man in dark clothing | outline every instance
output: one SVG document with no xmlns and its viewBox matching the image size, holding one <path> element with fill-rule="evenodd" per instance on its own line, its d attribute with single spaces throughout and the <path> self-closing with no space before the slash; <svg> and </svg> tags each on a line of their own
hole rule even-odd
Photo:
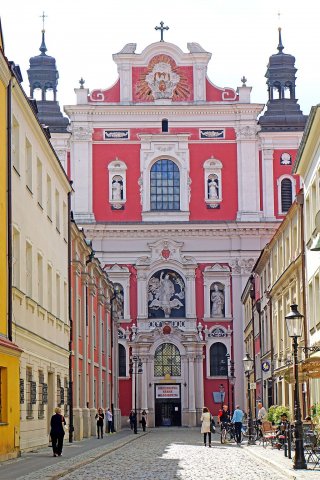
<svg viewBox="0 0 320 480">
<path fill-rule="evenodd" d="M 221 430 L 223 427 L 223 425 L 230 422 L 230 413 L 229 409 L 227 405 L 223 405 L 223 407 L 222 412 L 218 418 L 218 424 L 222 425 L 221 426 Z"/>
<path fill-rule="evenodd" d="M 55 408 L 55 414 L 51 418 L 50 426 L 51 426 L 50 434 L 52 442 L 53 455 L 54 457 L 62 455 L 63 441 L 65 433 L 64 428 L 66 424 L 65 419 L 61 413 L 61 408 Z"/>
</svg>

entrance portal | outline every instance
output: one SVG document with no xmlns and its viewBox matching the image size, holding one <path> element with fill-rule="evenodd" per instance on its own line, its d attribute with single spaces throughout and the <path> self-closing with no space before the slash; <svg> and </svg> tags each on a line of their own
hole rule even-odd
<svg viewBox="0 0 320 480">
<path fill-rule="evenodd" d="M 180 385 L 174 384 L 176 385 L 155 385 L 155 427 L 164 426 L 181 426 L 181 404 Z"/>
</svg>

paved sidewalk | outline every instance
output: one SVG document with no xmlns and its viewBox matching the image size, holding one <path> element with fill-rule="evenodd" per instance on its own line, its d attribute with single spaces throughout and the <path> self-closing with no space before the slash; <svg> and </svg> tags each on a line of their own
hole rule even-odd
<svg viewBox="0 0 320 480">
<path fill-rule="evenodd" d="M 249 446 L 248 447 L 245 443 L 243 448 L 245 448 L 247 453 L 251 456 L 260 460 L 268 464 L 273 468 L 278 470 L 281 474 L 286 476 L 288 479 L 305 480 L 316 480 L 320 479 L 320 468 L 318 467 L 313 471 L 314 463 L 307 463 L 308 469 L 306 470 L 293 470 L 293 460 L 288 458 L 284 456 L 284 450 L 278 450 L 269 446 L 265 448 L 260 444 Z M 292 451 L 292 459 L 294 455 L 294 451 Z"/>
<path fill-rule="evenodd" d="M 0 463 L 0 480 L 35 480 L 56 479 L 86 464 L 98 459 L 102 456 L 138 439 L 140 436 L 145 434 L 139 431 L 135 436 L 130 429 L 125 429 L 117 433 L 106 435 L 100 440 L 94 437 L 70 444 L 69 442 L 65 442 L 63 450 L 63 455 L 60 457 L 52 457 L 52 448 L 42 448 L 36 449 L 32 452 L 23 453 L 19 458 Z"/>
</svg>

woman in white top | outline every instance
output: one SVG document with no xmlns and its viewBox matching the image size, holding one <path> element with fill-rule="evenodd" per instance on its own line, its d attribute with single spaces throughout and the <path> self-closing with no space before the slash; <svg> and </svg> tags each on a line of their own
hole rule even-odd
<svg viewBox="0 0 320 480">
<path fill-rule="evenodd" d="M 204 437 L 204 446 L 206 446 L 207 434 L 208 434 L 209 447 L 211 447 L 211 415 L 207 407 L 203 407 L 203 411 L 200 421 L 201 419 L 202 424 L 201 429 L 201 433 L 203 433 Z"/>
</svg>

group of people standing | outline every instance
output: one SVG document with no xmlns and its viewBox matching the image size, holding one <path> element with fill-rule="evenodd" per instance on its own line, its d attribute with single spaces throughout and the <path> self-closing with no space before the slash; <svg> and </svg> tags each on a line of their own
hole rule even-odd
<svg viewBox="0 0 320 480">
<path fill-rule="evenodd" d="M 95 418 L 97 422 L 97 438 L 103 438 L 104 427 L 104 423 L 105 415 L 101 406 L 98 410 L 97 415 L 96 413 Z M 114 433 L 113 422 L 113 415 L 110 408 L 108 408 L 106 412 L 106 430 L 108 434 Z"/>
<path fill-rule="evenodd" d="M 128 420 L 130 425 L 131 430 L 135 430 L 136 422 L 137 421 L 136 414 L 133 410 L 131 410 L 129 416 Z M 147 413 L 144 409 L 141 413 L 141 419 L 139 422 L 141 425 L 144 432 L 146 431 L 147 421 Z"/>
<path fill-rule="evenodd" d="M 240 445 L 241 441 L 241 433 L 244 413 L 238 404 L 231 417 L 228 405 L 223 405 L 223 406 L 218 415 L 218 424 L 220 424 L 222 429 L 225 424 L 233 423 L 235 430 L 235 437 L 236 443 Z M 204 446 L 207 446 L 207 437 L 208 439 L 208 446 L 211 448 L 211 435 L 215 430 L 214 420 L 212 415 L 207 407 L 203 407 L 203 410 L 201 418 L 202 425 L 201 426 L 201 433 L 203 434 Z"/>
<path fill-rule="evenodd" d="M 51 416 L 50 427 L 50 438 L 52 443 L 53 457 L 62 456 L 63 443 L 66 429 L 67 427 L 65 418 L 62 414 L 61 408 L 57 407 L 55 410 L 55 414 Z M 104 423 L 105 415 L 102 408 L 99 408 L 95 416 L 97 429 L 97 438 L 103 438 L 104 428 Z M 106 427 L 108 433 L 114 433 L 113 422 L 113 415 L 109 407 L 106 412 L 106 418 L 107 422 Z"/>
</svg>

